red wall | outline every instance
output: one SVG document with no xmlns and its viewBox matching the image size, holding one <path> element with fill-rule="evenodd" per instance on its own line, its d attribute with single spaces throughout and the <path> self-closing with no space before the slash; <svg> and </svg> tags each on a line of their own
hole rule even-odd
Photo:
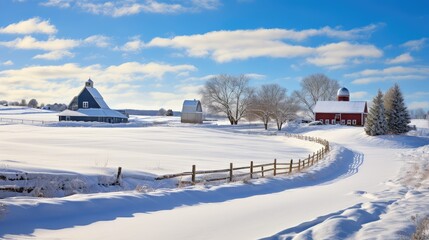
<svg viewBox="0 0 429 240">
<path fill-rule="evenodd" d="M 356 113 L 358 114 L 346 114 L 342 113 L 344 114 L 340 114 L 340 118 L 338 123 L 341 123 L 341 120 L 345 120 L 345 124 L 347 124 L 347 120 L 356 120 L 356 125 L 358 126 L 362 126 L 365 124 L 362 121 L 362 114 Z M 316 113 L 315 116 L 315 120 L 322 121 L 325 125 L 325 119 L 329 119 L 331 125 L 331 120 L 334 119 L 335 119 L 336 113 Z M 364 114 L 364 121 L 365 121 L 366 114 L 365 116 Z"/>
</svg>

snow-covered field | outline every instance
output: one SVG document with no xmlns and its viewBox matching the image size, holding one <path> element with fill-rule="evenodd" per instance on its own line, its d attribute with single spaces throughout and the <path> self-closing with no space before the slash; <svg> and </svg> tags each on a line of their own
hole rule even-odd
<svg viewBox="0 0 429 240">
<path fill-rule="evenodd" d="M 11 177 L 18 172 L 28 184 L 55 185 L 59 180 L 68 182 L 63 191 L 38 191 L 42 197 L 33 197 L 34 193 L 20 196 L 0 199 L 0 238 L 9 239 L 399 239 L 409 237 L 414 229 L 411 217 L 417 214 L 423 216 L 429 214 L 429 127 L 427 121 L 416 120 L 417 131 L 401 136 L 370 137 L 365 135 L 362 128 L 338 126 L 311 126 L 289 125 L 283 131 L 324 138 L 331 142 L 332 150 L 326 159 L 302 173 L 282 177 L 259 179 L 228 184 L 204 185 L 176 188 L 175 180 L 153 181 L 155 175 L 190 171 L 192 163 L 205 170 L 227 168 L 232 161 L 236 166 L 271 162 L 275 157 L 278 161 L 302 158 L 321 147 L 317 144 L 283 136 L 266 134 L 261 125 L 245 123 L 236 127 L 231 127 L 221 121 L 196 125 L 180 124 L 178 118 L 132 116 L 132 123 L 119 125 L 80 123 L 51 123 L 42 125 L 14 124 L 0 121 L 0 173 Z M 13 109 L 0 109 L 0 118 L 14 118 L 34 120 L 57 120 L 56 113 Z M 122 186 L 110 186 L 120 165 L 123 169 Z M 0 177 L 0 186 L 7 184 Z"/>
</svg>

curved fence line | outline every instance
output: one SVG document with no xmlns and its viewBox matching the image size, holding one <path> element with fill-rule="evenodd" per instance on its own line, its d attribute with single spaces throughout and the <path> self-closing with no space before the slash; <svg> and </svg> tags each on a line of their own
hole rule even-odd
<svg viewBox="0 0 429 240">
<path fill-rule="evenodd" d="M 207 182 L 222 181 L 233 182 L 231 181 L 242 180 L 272 176 L 291 174 L 295 172 L 300 172 L 304 169 L 312 166 L 324 158 L 326 154 L 330 151 L 330 146 L 328 141 L 324 139 L 309 136 L 290 134 L 285 134 L 286 137 L 291 137 L 306 141 L 316 142 L 324 146 L 316 152 L 309 154 L 307 158 L 295 160 L 292 159 L 288 162 L 280 162 L 276 159 L 271 163 L 261 164 L 255 165 L 252 160 L 249 166 L 235 167 L 233 163 L 230 163 L 229 168 L 214 170 L 197 170 L 196 165 L 192 165 L 192 170 L 189 172 L 185 172 L 174 174 L 169 174 L 156 177 L 155 180 L 159 180 L 183 177 L 187 178 L 187 180 L 180 180 L 178 185 L 189 184 L 194 184 Z"/>
</svg>

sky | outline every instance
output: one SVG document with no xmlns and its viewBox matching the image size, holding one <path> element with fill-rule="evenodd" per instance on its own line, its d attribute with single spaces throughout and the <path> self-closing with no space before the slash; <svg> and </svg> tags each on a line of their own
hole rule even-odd
<svg viewBox="0 0 429 240">
<path fill-rule="evenodd" d="M 35 98 L 40 103 L 69 103 L 82 89 L 86 80 L 90 77 L 111 108 L 128 108 L 154 110 L 161 108 L 180 110 L 184 99 L 200 99 L 198 91 L 208 79 L 219 74 L 247 75 L 252 86 L 257 87 L 264 84 L 277 83 L 286 88 L 289 94 L 300 89 L 300 81 L 311 74 L 323 73 L 351 91 L 351 100 L 372 100 L 379 88 L 384 92 L 397 82 L 400 86 L 409 109 L 429 108 L 429 2 L 424 0 L 418 1 L 379 0 L 339 1 L 224 0 L 53 0 L 0 0 L 0 100 L 17 101 Z"/>
</svg>

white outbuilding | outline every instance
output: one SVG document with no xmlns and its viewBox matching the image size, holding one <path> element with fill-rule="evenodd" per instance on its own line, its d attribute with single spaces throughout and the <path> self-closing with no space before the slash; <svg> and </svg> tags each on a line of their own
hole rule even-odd
<svg viewBox="0 0 429 240">
<path fill-rule="evenodd" d="M 185 100 L 183 104 L 181 116 L 181 122 L 184 123 L 203 123 L 203 113 L 201 103 L 199 100 Z"/>
</svg>

